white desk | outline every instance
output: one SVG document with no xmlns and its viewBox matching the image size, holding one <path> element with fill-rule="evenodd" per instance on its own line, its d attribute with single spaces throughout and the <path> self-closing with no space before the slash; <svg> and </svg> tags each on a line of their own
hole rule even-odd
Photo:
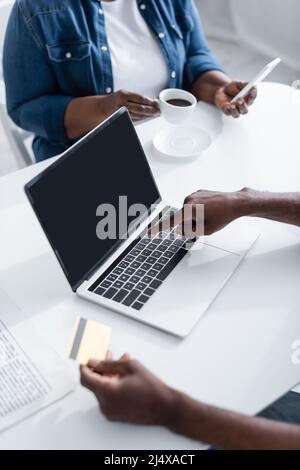
<svg viewBox="0 0 300 470">
<path fill-rule="evenodd" d="M 195 397 L 221 406 L 251 414 L 255 414 L 295 384 L 285 380 L 284 365 L 290 358 L 290 340 L 300 338 L 300 314 L 298 330 L 291 331 L 289 312 L 300 305 L 300 233 L 297 229 L 261 220 L 252 221 L 260 229 L 262 236 L 248 257 L 188 338 L 182 341 L 79 299 L 71 291 L 24 196 L 23 185 L 51 162 L 45 162 L 0 179 L 0 285 L 35 322 L 44 336 L 55 349 L 64 356 L 75 318 L 78 314 L 113 326 L 112 352 L 117 356 L 127 350 L 169 383 Z M 261 87 L 260 97 L 248 116 L 236 121 L 224 118 L 212 107 L 202 104 L 197 109 L 198 120 L 215 135 L 213 147 L 195 161 L 179 164 L 161 161 L 152 154 L 151 138 L 160 125 L 160 119 L 141 124 L 138 129 L 153 171 L 164 198 L 169 201 L 182 200 L 185 195 L 199 188 L 233 190 L 246 186 L 272 190 L 299 190 L 300 156 L 299 124 L 300 120 L 300 106 L 288 87 L 278 85 L 266 84 Z M 158 448 L 201 448 L 200 444 L 180 437 L 158 428 L 139 428 L 134 426 L 108 423 L 99 413 L 95 399 L 89 392 L 79 387 L 65 399 L 0 435 L 0 448 Z M 287 350 L 278 351 L 278 345 L 287 340 Z"/>
</svg>

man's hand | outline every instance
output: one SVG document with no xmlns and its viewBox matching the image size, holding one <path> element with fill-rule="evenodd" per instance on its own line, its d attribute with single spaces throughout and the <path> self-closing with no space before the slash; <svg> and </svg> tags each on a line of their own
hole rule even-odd
<svg viewBox="0 0 300 470">
<path fill-rule="evenodd" d="M 129 422 L 137 424 L 162 425 L 167 425 L 172 414 L 173 400 L 173 391 L 145 368 L 138 362 L 134 360 L 129 360 L 125 357 L 119 361 L 109 361 L 99 362 L 92 359 L 87 366 L 81 366 L 80 370 L 81 376 L 81 383 L 95 394 L 100 405 L 100 409 L 109 420 Z"/>
<path fill-rule="evenodd" d="M 192 240 L 203 235 L 210 235 L 222 229 L 238 218 L 245 216 L 263 218 L 297 226 L 300 227 L 300 193 L 276 193 L 257 191 L 250 188 L 245 188 L 239 191 L 230 193 L 200 190 L 192 194 L 185 199 L 183 208 L 177 212 L 170 218 L 164 220 L 149 230 L 149 235 L 154 236 L 161 231 L 168 231 L 175 227 L 178 234 L 183 234 Z M 203 218 L 203 211 L 198 209 L 200 205 L 204 205 L 204 221 Z"/>
<path fill-rule="evenodd" d="M 124 90 L 120 90 L 112 94 L 102 98 L 102 102 L 99 102 L 99 106 L 103 107 L 103 108 L 108 116 L 124 105 L 128 109 L 133 120 L 140 120 L 145 118 L 154 117 L 160 113 L 159 106 L 157 101 L 138 94 L 134 93 Z"/>
<path fill-rule="evenodd" d="M 186 235 L 188 238 L 193 239 L 203 235 L 203 223 L 204 225 L 204 235 L 210 235 L 222 229 L 236 219 L 244 215 L 244 201 L 251 190 L 245 189 L 241 191 L 231 193 L 207 191 L 208 190 L 200 190 L 192 194 L 185 199 L 183 208 L 170 218 L 157 225 L 150 230 L 152 237 L 160 231 L 168 231 L 172 228 L 177 226 L 177 233 Z M 199 205 L 204 205 L 204 219 L 199 220 L 197 214 L 203 214 L 203 211 L 196 210 Z"/>
<path fill-rule="evenodd" d="M 257 89 L 254 87 L 245 99 L 239 99 L 235 102 L 231 103 L 232 99 L 248 84 L 242 82 L 232 81 L 232 82 L 221 87 L 217 91 L 215 95 L 215 104 L 225 115 L 230 116 L 237 118 L 241 115 L 247 114 L 249 106 L 251 106 L 255 100 L 257 96 Z"/>
<path fill-rule="evenodd" d="M 146 425 L 162 425 L 177 433 L 202 442 L 206 442 L 217 448 L 227 450 L 252 450 L 281 449 L 300 450 L 300 426 L 283 424 L 259 418 L 254 418 L 234 413 L 198 402 L 181 393 L 169 388 L 147 370 L 138 362 L 130 360 L 124 356 L 123 360 L 115 362 L 111 361 L 100 362 L 91 360 L 87 366 L 81 366 L 81 383 L 95 394 L 99 402 L 101 410 L 108 419 Z"/>
</svg>

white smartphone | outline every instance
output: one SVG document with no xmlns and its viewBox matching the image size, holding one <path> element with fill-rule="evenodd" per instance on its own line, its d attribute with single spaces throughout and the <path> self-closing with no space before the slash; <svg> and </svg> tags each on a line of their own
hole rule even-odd
<svg viewBox="0 0 300 470">
<path fill-rule="evenodd" d="M 250 81 L 248 85 L 236 96 L 232 99 L 232 103 L 238 100 L 239 99 L 244 98 L 248 95 L 252 88 L 256 86 L 266 78 L 281 62 L 281 58 L 277 58 L 268 64 L 256 75 L 254 79 Z"/>
</svg>

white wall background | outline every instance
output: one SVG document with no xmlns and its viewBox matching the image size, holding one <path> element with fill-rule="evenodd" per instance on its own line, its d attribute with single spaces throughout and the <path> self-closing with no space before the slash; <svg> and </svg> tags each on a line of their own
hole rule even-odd
<svg viewBox="0 0 300 470">
<path fill-rule="evenodd" d="M 203 24 L 206 31 L 208 35 L 219 38 L 232 39 L 232 40 L 236 39 L 236 33 L 231 12 L 231 0 L 195 0 L 195 2 L 199 8 Z"/>
<path fill-rule="evenodd" d="M 0 41 L 3 37 L 5 32 L 6 26 L 10 12 L 11 9 L 14 2 L 14 0 L 0 0 Z"/>
<path fill-rule="evenodd" d="M 258 50 L 260 52 L 273 57 L 279 56 L 290 66 L 296 69 L 300 70 L 300 0 L 294 0 L 196 0 L 201 12 L 207 33 L 218 38 L 231 39 L 236 39 L 240 42 Z"/>
<path fill-rule="evenodd" d="M 296 69 L 300 70 L 300 0 L 196 0 L 203 18 L 205 27 L 208 34 L 219 38 L 228 39 L 236 39 L 249 46 L 254 48 L 268 56 L 281 56 L 285 63 Z M 3 37 L 8 14 L 13 0 L 0 0 L 0 44 Z"/>
</svg>

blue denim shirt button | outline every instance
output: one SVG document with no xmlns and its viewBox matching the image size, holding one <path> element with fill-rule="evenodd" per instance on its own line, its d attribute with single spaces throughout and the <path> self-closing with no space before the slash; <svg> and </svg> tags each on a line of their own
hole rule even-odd
<svg viewBox="0 0 300 470">
<path fill-rule="evenodd" d="M 109 49 L 105 46 L 101 46 L 101 50 L 104 52 L 105 52 Z"/>
<path fill-rule="evenodd" d="M 164 39 L 165 37 L 165 33 L 161 32 L 160 32 L 158 36 L 160 39 Z"/>
<path fill-rule="evenodd" d="M 106 93 L 109 94 L 112 92 L 112 88 L 111 87 L 107 87 L 106 89 Z"/>
<path fill-rule="evenodd" d="M 102 15 L 103 15 L 103 11 L 100 7 L 99 9 L 99 14 Z"/>
<path fill-rule="evenodd" d="M 172 79 L 176 78 L 176 74 L 177 76 L 176 71 L 173 70 L 171 73 L 171 78 L 174 78 Z"/>
<path fill-rule="evenodd" d="M 67 52 L 65 55 L 65 56 L 67 59 L 71 59 L 72 57 L 72 53 L 71 52 Z"/>
<path fill-rule="evenodd" d="M 140 7 L 141 10 L 145 10 L 146 9 L 146 5 L 145 4 L 141 4 Z"/>
</svg>

